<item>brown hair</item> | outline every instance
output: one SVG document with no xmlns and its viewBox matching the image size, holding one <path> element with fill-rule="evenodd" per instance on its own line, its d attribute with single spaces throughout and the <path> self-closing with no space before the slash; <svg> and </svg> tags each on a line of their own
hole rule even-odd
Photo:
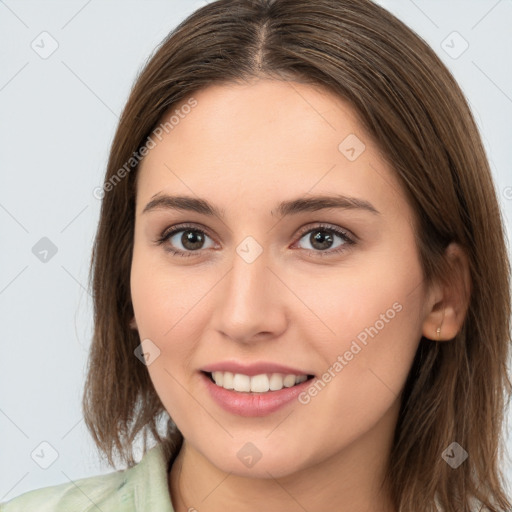
<svg viewBox="0 0 512 512">
<path fill-rule="evenodd" d="M 114 451 L 130 466 L 134 464 L 132 448 L 137 435 L 144 433 L 144 451 L 148 432 L 163 445 L 169 458 L 177 453 L 183 439 L 158 398 L 145 367 L 133 354 L 140 341 L 138 333 L 128 327 L 133 314 L 129 288 L 135 217 L 136 161 L 126 172 L 126 165 L 172 106 L 211 84 L 246 81 L 259 76 L 325 86 L 352 105 L 369 136 L 374 140 L 400 180 L 416 216 L 416 235 L 426 284 L 446 273 L 444 250 L 450 241 L 458 242 L 468 255 L 471 289 L 468 311 L 462 329 L 452 341 L 441 343 L 422 338 L 402 395 L 402 402 L 386 477 L 397 511 L 434 511 L 436 502 L 444 511 L 509 510 L 511 505 L 506 496 L 499 466 L 504 448 L 500 435 L 511 388 L 506 366 L 510 351 L 510 320 L 509 267 L 500 212 L 486 155 L 475 123 L 461 89 L 433 50 L 416 34 L 390 13 L 368 0 L 218 0 L 198 10 L 176 27 L 155 51 L 138 76 L 120 120 L 110 152 L 105 182 L 110 184 L 102 200 L 100 219 L 91 262 L 91 277 L 94 299 L 94 332 L 83 399 L 84 420 L 97 445 L 112 466 Z M 469 453 L 468 460 L 453 470 L 440 455 L 455 440 Z M 161 418 L 167 419 L 167 432 L 158 433 L 158 425 Z"/>
</svg>

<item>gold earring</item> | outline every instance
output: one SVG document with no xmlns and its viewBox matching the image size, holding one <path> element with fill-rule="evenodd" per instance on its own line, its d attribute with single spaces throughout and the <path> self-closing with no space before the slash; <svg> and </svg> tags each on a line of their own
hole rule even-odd
<svg viewBox="0 0 512 512">
<path fill-rule="evenodd" d="M 437 339 L 439 340 L 440 339 L 440 335 L 441 329 L 439 326 L 436 330 Z"/>
</svg>

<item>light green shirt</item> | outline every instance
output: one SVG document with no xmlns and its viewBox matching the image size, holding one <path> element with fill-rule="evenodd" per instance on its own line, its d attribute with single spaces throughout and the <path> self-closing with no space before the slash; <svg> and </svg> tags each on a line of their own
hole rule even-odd
<svg viewBox="0 0 512 512">
<path fill-rule="evenodd" d="M 157 444 L 146 453 L 138 464 L 130 468 L 101 475 L 84 478 L 71 482 L 42 488 L 29 491 L 7 502 L 0 503 L 0 512 L 137 512 L 174 512 L 170 497 L 168 485 L 168 463 L 165 459 L 161 444 Z"/>
</svg>

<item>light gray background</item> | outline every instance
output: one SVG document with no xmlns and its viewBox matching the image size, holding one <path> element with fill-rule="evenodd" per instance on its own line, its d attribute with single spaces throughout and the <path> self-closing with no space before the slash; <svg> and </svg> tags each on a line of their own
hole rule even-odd
<svg viewBox="0 0 512 512">
<path fill-rule="evenodd" d="M 88 265 L 100 204 L 91 191 L 102 182 L 109 148 L 118 119 L 134 79 L 150 52 L 183 18 L 206 2 L 181 0 L 117 1 L 38 1 L 0 0 L 0 170 L 1 174 L 0 203 L 1 248 L 0 255 L 0 305 L 3 347 L 0 367 L 0 501 L 8 500 L 26 491 L 114 470 L 100 464 L 81 417 L 81 399 L 86 358 L 92 329 L 91 300 L 87 290 Z M 512 206 L 512 31 L 512 0 L 441 1 L 379 0 L 382 4 L 420 34 L 437 52 L 459 81 L 476 117 L 489 156 L 510 238 Z M 31 250 L 42 237 L 48 237 L 58 250 L 43 263 Z M 42 52 L 50 50 L 54 39 L 59 45 L 55 52 L 44 60 L 30 45 Z M 507 466 L 508 481 L 512 481 L 512 468 Z M 458 56 L 466 40 L 469 48 Z"/>
</svg>

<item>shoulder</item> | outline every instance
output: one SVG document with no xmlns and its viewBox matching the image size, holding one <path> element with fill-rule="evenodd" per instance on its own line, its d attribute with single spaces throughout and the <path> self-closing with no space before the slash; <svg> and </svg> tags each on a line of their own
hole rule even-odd
<svg viewBox="0 0 512 512">
<path fill-rule="evenodd" d="M 131 512 L 155 509 L 167 512 L 173 512 L 168 489 L 167 465 L 160 444 L 146 452 L 139 464 L 130 468 L 109 473 L 80 479 L 74 481 L 29 491 L 7 502 L 0 503 L 0 512 L 26 512 L 30 511 L 47 512 L 84 512 L 102 510 L 102 512 Z"/>
<path fill-rule="evenodd" d="M 112 473 L 79 479 L 75 481 L 37 489 L 26 492 L 8 502 L 0 504 L 0 512 L 16 512 L 36 510 L 40 512 L 53 512 L 81 510 L 86 511 L 90 507 L 94 508 L 94 504 L 98 505 L 111 498 L 122 485 L 124 479 L 122 474 L 130 470 L 125 470 Z"/>
</svg>

